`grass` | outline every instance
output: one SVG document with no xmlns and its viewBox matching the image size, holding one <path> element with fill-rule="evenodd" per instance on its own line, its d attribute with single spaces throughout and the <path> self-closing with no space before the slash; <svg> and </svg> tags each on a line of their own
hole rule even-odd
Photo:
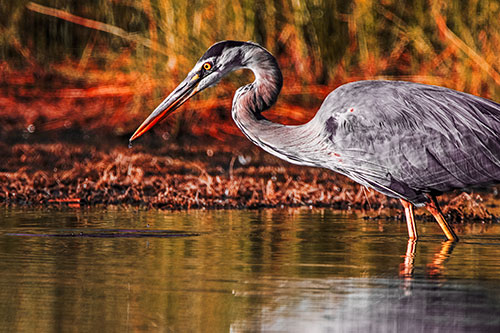
<svg viewBox="0 0 500 333">
<path fill-rule="evenodd" d="M 141 147 L 132 150 L 117 146 L 72 144 L 67 142 L 5 145 L 0 143 L 0 152 L 4 161 L 0 174 L 0 206 L 68 206 L 72 207 L 91 206 L 129 206 L 172 210 L 185 209 L 246 209 L 288 207 L 326 207 L 344 210 L 355 210 L 368 218 L 389 218 L 404 219 L 402 211 L 398 200 L 389 198 L 375 191 L 347 182 L 345 177 L 323 169 L 287 165 L 280 160 L 247 143 L 242 139 L 237 148 L 218 144 L 184 146 L 168 143 L 157 148 Z M 448 204 L 443 210 L 449 221 L 458 222 L 472 221 L 493 222 L 497 221 L 498 206 L 494 206 L 495 195 L 487 192 L 462 194 L 452 193 L 442 197 Z M 425 209 L 419 209 L 416 213 L 421 214 Z"/>
<path fill-rule="evenodd" d="M 0 50 L 2 73 L 1 84 L 5 114 L 22 105 L 30 116 L 20 114 L 24 129 L 32 119 L 36 128 L 47 128 L 47 122 L 57 121 L 67 108 L 96 101 L 105 105 L 107 118 L 97 117 L 92 108 L 64 116 L 73 124 L 83 126 L 88 125 L 82 119 L 95 123 L 93 127 L 108 126 L 111 116 L 115 134 L 132 132 L 136 126 L 184 76 L 202 53 L 214 42 L 224 39 L 254 40 L 262 44 L 277 56 L 284 73 L 285 84 L 282 96 L 271 118 L 292 123 L 302 122 L 312 117 L 321 100 L 330 90 L 343 83 L 361 79 L 401 79 L 445 86 L 496 100 L 500 100 L 500 20 L 500 4 L 496 1 L 414 1 L 410 4 L 397 1 L 256 1 L 207 1 L 201 2 L 164 0 L 154 1 L 119 1 L 103 0 L 83 3 L 54 1 L 7 2 L 0 5 Z M 175 118 L 177 124 L 167 128 L 175 137 L 179 131 L 192 131 L 182 123 L 191 123 L 194 135 L 213 135 L 214 130 L 206 124 L 224 128 L 222 133 L 236 134 L 227 112 L 233 90 L 252 77 L 235 75 L 220 88 L 205 93 L 197 100 L 184 108 L 185 112 Z M 53 106 L 38 119 L 33 114 L 41 105 L 32 106 L 35 98 Z M 63 128 L 48 125 L 50 131 Z"/>
</svg>

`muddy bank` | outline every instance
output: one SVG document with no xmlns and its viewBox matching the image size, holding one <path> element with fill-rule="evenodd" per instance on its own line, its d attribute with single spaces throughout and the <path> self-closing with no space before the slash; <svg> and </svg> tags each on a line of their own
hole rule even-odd
<svg viewBox="0 0 500 333">
<path fill-rule="evenodd" d="M 96 205 L 118 205 L 175 210 L 180 209 L 219 209 L 294 206 L 331 207 L 338 209 L 356 209 L 363 210 L 373 217 L 384 217 L 401 218 L 401 212 L 387 209 L 400 207 L 398 201 L 354 184 L 344 177 L 322 169 L 298 167 L 279 160 L 244 142 L 243 138 L 233 146 L 219 143 L 204 144 L 199 142 L 178 144 L 138 145 L 130 149 L 123 145 L 90 145 L 82 143 L 19 143 L 11 145 L 0 144 L 0 151 L 3 161 L 0 167 L 0 204 L 11 206 L 67 206 L 78 207 Z M 491 203 L 500 201 L 499 194 L 495 187 L 486 192 L 460 195 L 456 193 L 443 196 L 444 212 L 453 220 L 473 219 L 487 221 L 494 220 L 489 212 L 497 208 Z M 419 210 L 419 214 L 425 214 L 424 210 Z"/>
</svg>

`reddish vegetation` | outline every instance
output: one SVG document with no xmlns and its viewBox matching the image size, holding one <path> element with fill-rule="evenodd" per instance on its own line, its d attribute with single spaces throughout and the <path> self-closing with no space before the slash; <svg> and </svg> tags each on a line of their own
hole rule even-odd
<svg viewBox="0 0 500 333">
<path fill-rule="evenodd" d="M 333 207 L 339 209 L 359 209 L 370 210 L 380 216 L 382 208 L 399 207 L 399 203 L 376 192 L 362 188 L 331 172 L 325 170 L 292 166 L 276 159 L 242 142 L 237 151 L 245 152 L 240 156 L 227 145 L 202 146 L 200 143 L 180 146 L 170 144 L 158 149 L 138 146 L 130 150 L 122 146 L 111 148 L 97 148 L 91 145 L 53 144 L 16 144 L 12 146 L 0 145 L 0 151 L 5 161 L 0 174 L 0 203 L 7 205 L 68 205 L 75 208 L 84 205 L 128 205 L 167 209 L 210 208 L 247 208 L 293 206 L 312 206 Z M 451 201 L 444 211 L 457 219 L 473 217 L 484 220 L 492 219 L 478 198 L 459 196 Z"/>
<path fill-rule="evenodd" d="M 42 204 L 72 202 L 84 204 L 127 204 L 170 209 L 195 208 L 224 208 L 267 207 L 285 205 L 323 205 L 345 207 L 351 204 L 361 206 L 371 199 L 378 206 L 383 198 L 372 192 L 356 193 L 356 188 L 350 184 L 341 187 L 334 184 L 339 183 L 337 175 L 317 169 L 306 169 L 287 165 L 247 146 L 247 156 L 233 155 L 229 148 L 217 146 L 203 147 L 196 145 L 181 148 L 172 144 L 148 154 L 142 147 L 130 149 L 120 146 L 107 151 L 90 146 L 58 144 L 17 144 L 12 147 L 2 146 L 2 155 L 7 157 L 7 162 L 1 175 L 2 189 L 0 200 L 8 204 Z M 244 166 L 238 161 L 251 160 Z"/>
</svg>

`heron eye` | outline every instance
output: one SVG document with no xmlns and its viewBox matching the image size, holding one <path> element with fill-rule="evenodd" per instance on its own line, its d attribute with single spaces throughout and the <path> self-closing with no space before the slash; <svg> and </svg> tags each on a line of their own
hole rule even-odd
<svg viewBox="0 0 500 333">
<path fill-rule="evenodd" d="M 203 64 L 203 68 L 208 71 L 209 70 L 212 68 L 212 64 L 208 62 L 207 62 Z"/>
</svg>

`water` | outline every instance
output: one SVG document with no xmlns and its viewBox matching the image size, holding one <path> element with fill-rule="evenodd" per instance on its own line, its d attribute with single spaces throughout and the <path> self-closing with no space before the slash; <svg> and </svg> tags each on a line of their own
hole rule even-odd
<svg viewBox="0 0 500 333">
<path fill-rule="evenodd" d="M 170 213 L 155 211 L 78 209 L 52 210 L 23 210 L 2 208 L 0 212 L 2 230 L 0 237 L 0 331 L 172 331 L 177 332 L 200 331 L 220 332 L 229 331 L 321 332 L 330 331 L 421 331 L 500 331 L 500 224 L 466 224 L 457 230 L 462 239 L 457 245 L 445 242 L 436 223 L 418 223 L 421 238 L 417 244 L 407 243 L 406 224 L 387 221 L 369 221 L 327 210 L 199 211 Z"/>
</svg>

